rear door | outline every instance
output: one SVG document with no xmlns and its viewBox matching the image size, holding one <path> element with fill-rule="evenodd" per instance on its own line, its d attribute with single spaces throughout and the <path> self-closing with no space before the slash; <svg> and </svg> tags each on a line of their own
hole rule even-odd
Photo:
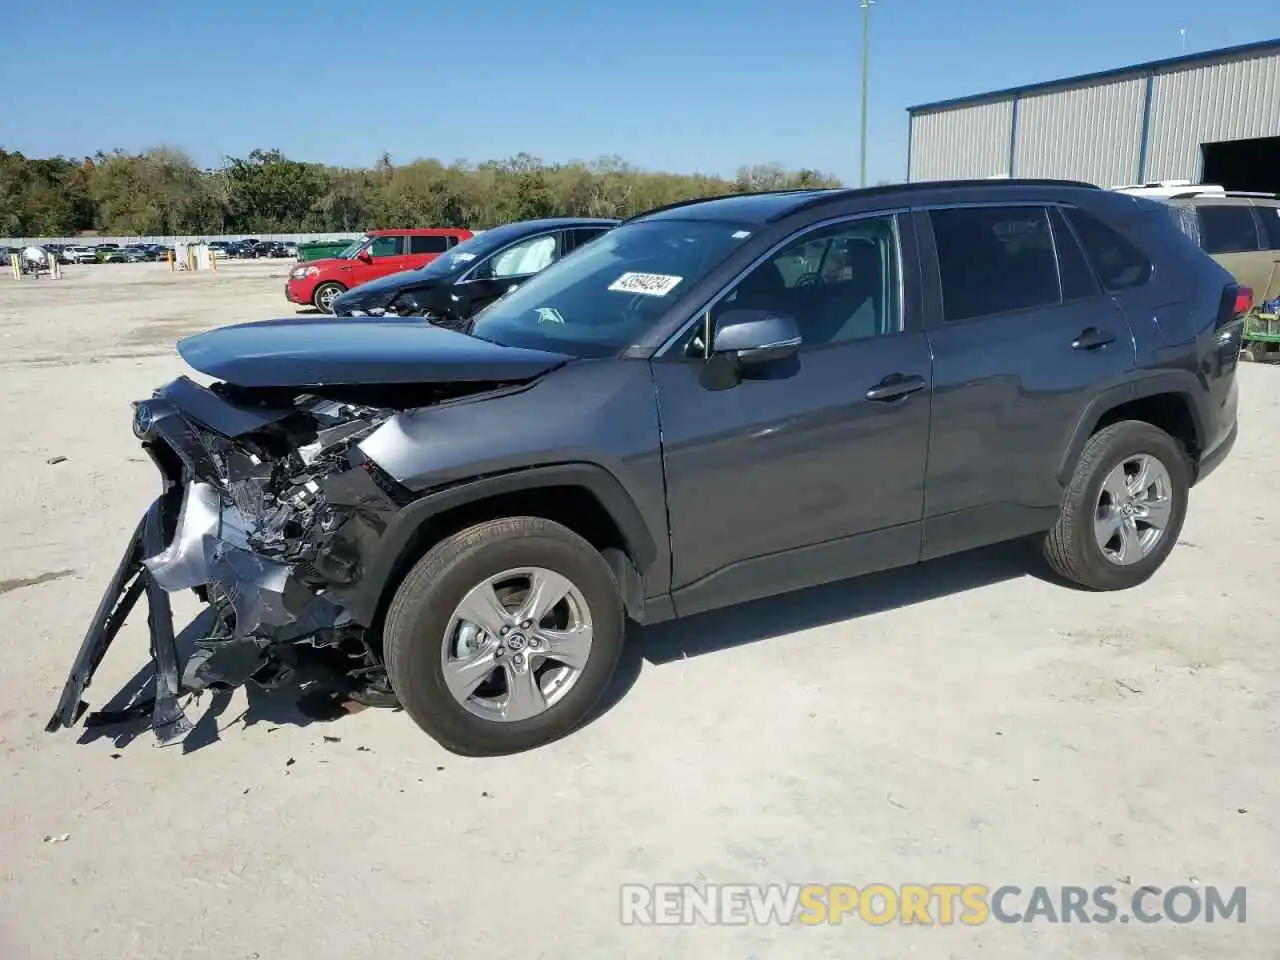
<svg viewBox="0 0 1280 960">
<path fill-rule="evenodd" d="M 403 270 L 416 269 L 426 265 L 447 251 L 456 239 L 447 235 L 412 235 L 407 238 L 408 246 L 407 255 L 404 259 Z"/>
<path fill-rule="evenodd" d="M 1255 201 L 1254 208 L 1261 225 L 1263 246 L 1270 261 L 1270 268 L 1268 281 L 1265 287 L 1255 288 L 1255 302 L 1259 303 L 1280 298 L 1280 201 Z"/>
<path fill-rule="evenodd" d="M 1102 290 L 1061 210 L 1046 204 L 1001 204 L 939 208 L 916 213 L 926 271 L 927 321 L 933 354 L 934 396 L 925 491 L 923 556 L 927 558 L 1047 529 L 1060 506 L 1059 459 L 1068 437 L 1095 391 L 1123 380 L 1135 366 L 1133 337 L 1122 309 Z"/>
</svg>

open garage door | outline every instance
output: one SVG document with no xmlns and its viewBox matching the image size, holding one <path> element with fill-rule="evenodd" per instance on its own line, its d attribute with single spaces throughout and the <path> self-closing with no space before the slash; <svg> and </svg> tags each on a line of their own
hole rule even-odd
<svg viewBox="0 0 1280 960">
<path fill-rule="evenodd" d="M 1280 193 L 1280 136 L 1274 137 L 1219 142 L 1202 144 L 1202 183 L 1220 185 L 1228 191 Z"/>
</svg>

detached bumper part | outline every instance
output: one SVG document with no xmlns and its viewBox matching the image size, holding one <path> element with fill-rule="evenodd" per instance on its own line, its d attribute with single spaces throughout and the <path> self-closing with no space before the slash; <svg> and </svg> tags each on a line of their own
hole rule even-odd
<svg viewBox="0 0 1280 960">
<path fill-rule="evenodd" d="M 168 595 L 144 564 L 143 556 L 159 554 L 164 548 L 163 501 L 162 497 L 154 501 L 135 530 L 94 616 L 65 685 L 56 710 L 46 727 L 49 732 L 74 725 L 88 708 L 82 697 L 104 655 L 140 597 L 146 593 L 149 609 L 148 620 L 152 655 L 156 677 L 155 697 L 152 709 L 152 727 L 160 746 L 180 742 L 191 732 L 192 725 L 178 702 L 180 687 L 174 626 Z"/>
<path fill-rule="evenodd" d="M 381 665 L 364 637 L 364 624 L 354 622 L 342 595 L 360 585 L 361 548 L 378 535 L 391 501 L 349 449 L 381 420 L 365 418 L 370 409 L 308 399 L 304 408 L 236 406 L 205 388 L 180 379 L 135 407 L 134 431 L 162 473 L 164 488 L 134 532 L 92 620 L 47 730 L 73 726 L 88 709 L 82 698 L 108 648 L 141 596 L 147 596 L 151 652 L 156 672 L 155 701 L 86 716 L 85 725 L 114 723 L 151 713 L 152 726 L 161 744 L 179 742 L 193 729 L 178 703 L 181 694 L 254 682 L 268 689 L 308 673 L 325 677 L 332 690 L 351 693 L 380 688 Z M 191 654 L 181 664 L 168 593 L 191 590 L 207 605 Z"/>
</svg>

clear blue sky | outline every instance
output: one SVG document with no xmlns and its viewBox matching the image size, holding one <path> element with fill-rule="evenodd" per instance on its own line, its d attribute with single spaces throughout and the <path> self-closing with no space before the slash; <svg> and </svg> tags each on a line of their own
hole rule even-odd
<svg viewBox="0 0 1280 960">
<path fill-rule="evenodd" d="M 833 172 L 853 184 L 857 179 L 861 16 L 856 0 L 415 0 L 160 0 L 82 0 L 55 2 L 0 0 L 0 83 L 9 95 L 0 110 L 0 147 L 33 155 L 81 155 L 100 149 L 137 150 L 163 143 L 183 148 L 204 166 L 257 147 L 278 147 L 293 158 L 346 165 L 370 165 L 384 149 L 398 162 L 422 156 L 478 161 L 527 152 L 552 161 L 617 154 L 645 168 L 730 174 L 742 163 L 775 161 Z M 1186 28 L 1188 52 L 1280 36 L 1279 0 L 1075 0 L 1066 4 L 1036 0 L 877 0 L 872 10 L 868 180 L 899 179 L 905 174 L 907 105 L 1176 55 Z M 29 96 L 38 78 L 45 95 Z"/>
</svg>

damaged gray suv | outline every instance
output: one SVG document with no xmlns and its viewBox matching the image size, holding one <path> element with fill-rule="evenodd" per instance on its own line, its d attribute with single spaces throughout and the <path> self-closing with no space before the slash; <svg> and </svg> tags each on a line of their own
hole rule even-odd
<svg viewBox="0 0 1280 960">
<path fill-rule="evenodd" d="M 1150 578 L 1175 546 L 1192 487 L 1226 456 L 1235 438 L 1241 293 L 1231 277 L 1177 231 L 1157 204 L 1076 183 L 982 181 L 751 195 L 674 205 L 629 221 L 513 290 L 456 332 L 418 319 L 272 320 L 217 329 L 182 341 L 178 352 L 211 386 L 180 378 L 135 405 L 133 430 L 160 470 L 164 488 L 140 522 L 93 619 L 49 729 L 77 723 L 91 676 L 132 605 L 147 597 L 156 677 L 151 723 L 163 743 L 179 740 L 191 729 L 180 702 L 185 692 L 244 683 L 281 684 L 319 658 L 355 700 L 398 705 L 449 750 L 482 756 L 520 751 L 560 737 L 588 718 L 619 662 L 627 619 L 646 624 L 1025 536 L 1037 537 L 1059 575 L 1092 590 L 1128 589 Z M 205 628 L 188 655 L 176 643 L 168 594 L 189 589 L 207 604 Z"/>
</svg>

